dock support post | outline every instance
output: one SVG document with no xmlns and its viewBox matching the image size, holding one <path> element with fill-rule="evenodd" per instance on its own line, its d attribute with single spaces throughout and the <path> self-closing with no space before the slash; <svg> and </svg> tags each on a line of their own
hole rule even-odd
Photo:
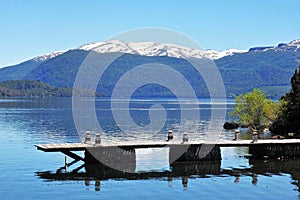
<svg viewBox="0 0 300 200">
<path fill-rule="evenodd" d="M 100 180 L 95 180 L 95 191 L 100 191 Z"/>
<path fill-rule="evenodd" d="M 254 158 L 260 158 L 258 159 L 265 158 L 282 158 L 280 157 L 287 158 L 291 158 L 300 157 L 300 145 L 298 144 L 277 144 L 272 143 L 268 144 L 258 144 L 250 146 L 249 147 L 249 154 L 252 154 Z"/>
<path fill-rule="evenodd" d="M 220 147 L 215 145 L 206 144 L 196 145 L 192 145 L 194 144 L 188 145 L 172 145 L 170 146 L 169 157 L 169 161 L 170 163 L 177 162 L 200 161 L 217 160 L 221 160 L 221 154 Z"/>
<path fill-rule="evenodd" d="M 74 159 L 75 160 L 80 161 L 78 160 L 82 160 L 83 162 L 84 159 L 78 155 L 68 150 L 61 150 L 62 153 Z"/>
<path fill-rule="evenodd" d="M 65 156 L 65 172 L 68 172 L 68 158 L 69 157 Z"/>
<path fill-rule="evenodd" d="M 107 166 L 121 171 L 134 172 L 135 172 L 136 164 L 136 156 L 135 149 L 132 148 L 128 149 L 124 149 L 117 147 L 112 147 L 94 146 L 96 147 L 91 147 L 86 149 L 85 152 L 85 157 L 84 159 L 85 163 L 90 164 L 98 164 Z"/>
</svg>

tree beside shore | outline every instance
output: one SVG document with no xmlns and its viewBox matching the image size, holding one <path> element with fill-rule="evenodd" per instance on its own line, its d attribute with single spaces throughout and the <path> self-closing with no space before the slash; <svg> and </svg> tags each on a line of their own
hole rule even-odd
<svg viewBox="0 0 300 200">
<path fill-rule="evenodd" d="M 269 128 L 271 132 L 282 135 L 285 135 L 291 133 L 296 134 L 300 134 L 300 65 L 295 72 L 291 79 L 291 89 L 286 95 L 281 97 L 277 103 L 272 100 L 267 98 L 264 92 L 258 89 L 253 89 L 253 91 L 248 93 L 237 96 L 235 100 L 236 104 L 235 109 L 229 113 L 232 116 L 237 118 L 239 125 L 259 130 L 261 130 L 264 128 Z"/>
<path fill-rule="evenodd" d="M 239 95 L 235 100 L 237 105 L 233 111 L 229 113 L 230 115 L 238 118 L 238 123 L 245 127 L 250 127 L 257 130 L 266 128 L 270 126 L 273 121 L 277 118 L 278 112 L 279 104 L 270 99 L 267 98 L 264 92 L 258 89 L 253 89 L 253 91 L 248 93 Z"/>
<path fill-rule="evenodd" d="M 271 125 L 270 130 L 275 133 L 281 134 L 296 133 L 300 133 L 300 65 L 297 70 L 295 72 L 291 79 L 291 88 L 290 92 L 285 95 L 286 96 L 281 97 L 280 101 L 283 102 L 278 115 L 274 123 Z"/>
</svg>

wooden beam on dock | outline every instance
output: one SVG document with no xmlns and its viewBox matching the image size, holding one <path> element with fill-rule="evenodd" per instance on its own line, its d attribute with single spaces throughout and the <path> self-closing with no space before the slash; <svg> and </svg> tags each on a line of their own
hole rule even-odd
<svg viewBox="0 0 300 200">
<path fill-rule="evenodd" d="M 61 144 L 39 144 L 35 145 L 39 151 L 40 150 L 46 152 L 60 152 L 65 150 L 74 151 L 83 151 L 88 147 L 93 147 L 93 145 L 90 145 L 82 143 L 63 143 Z"/>
<path fill-rule="evenodd" d="M 159 148 L 170 147 L 170 163 L 181 161 L 221 160 L 220 147 L 249 147 L 249 153 L 253 155 L 253 157 L 259 158 L 270 157 L 268 158 L 289 157 L 300 157 L 300 139 L 284 139 L 280 140 L 274 139 L 267 139 L 265 140 L 259 140 L 255 142 L 248 140 L 220 140 L 216 142 L 212 141 L 193 141 L 184 143 L 177 141 L 169 141 L 171 142 L 163 141 L 130 142 L 108 143 L 103 143 L 95 145 L 91 144 L 81 143 L 48 144 L 36 144 L 37 149 L 46 152 L 61 152 L 70 157 L 76 160 L 81 160 L 85 162 L 100 161 L 106 160 L 120 162 L 116 158 L 121 158 L 124 160 L 132 160 L 131 157 L 135 159 L 135 149 L 144 148 Z M 85 157 L 84 159 L 71 151 L 85 151 Z M 93 156 L 87 156 L 92 152 Z M 133 154 L 127 154 L 129 152 L 133 152 Z M 89 159 L 96 156 L 98 158 Z"/>
<path fill-rule="evenodd" d="M 118 147 L 124 149 L 152 148 L 157 148 L 171 146 L 176 146 L 199 145 L 215 145 L 221 147 L 232 147 L 245 146 L 245 147 L 268 144 L 300 144 L 300 139 L 283 139 L 279 140 L 275 139 L 266 139 L 262 140 L 259 140 L 253 143 L 251 140 L 219 140 L 215 142 L 213 141 L 193 141 L 186 143 L 182 144 L 181 142 L 171 141 L 173 142 L 155 141 L 153 142 L 149 141 L 141 143 L 137 142 L 131 142 L 107 143 L 102 143 L 96 146 L 91 144 L 79 143 L 74 143 L 52 144 L 39 144 L 35 145 L 37 149 L 45 152 L 60 152 L 65 150 L 74 151 L 83 151 L 88 148 L 107 147 Z"/>
<path fill-rule="evenodd" d="M 80 161 L 78 160 L 84 161 L 84 158 L 83 158 L 76 154 L 68 150 L 62 150 L 61 152 L 66 155 L 72 158 L 76 161 Z"/>
</svg>

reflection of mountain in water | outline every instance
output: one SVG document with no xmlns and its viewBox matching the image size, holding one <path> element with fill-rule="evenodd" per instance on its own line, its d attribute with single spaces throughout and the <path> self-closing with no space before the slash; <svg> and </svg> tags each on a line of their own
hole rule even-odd
<svg viewBox="0 0 300 200">
<path fill-rule="evenodd" d="M 100 190 L 100 181 L 103 180 L 113 179 L 120 180 L 139 180 L 154 179 L 167 180 L 171 186 L 173 178 L 177 179 L 181 178 L 184 189 L 188 186 L 188 179 L 195 178 L 222 177 L 235 177 L 234 182 L 239 183 L 241 178 L 248 176 L 252 177 L 252 184 L 256 185 L 259 180 L 259 176 L 268 176 L 284 174 L 290 174 L 293 180 L 292 184 L 296 185 L 299 191 L 300 183 L 300 160 L 258 160 L 250 159 L 248 164 L 252 167 L 223 169 L 221 167 L 221 161 L 207 161 L 183 163 L 177 163 L 171 164 L 171 171 L 155 171 L 132 173 L 124 172 L 100 165 L 83 165 L 69 172 L 63 167 L 54 172 L 37 172 L 37 174 L 40 178 L 52 181 L 63 181 L 67 180 L 84 181 L 86 186 L 90 186 L 91 181 L 95 181 L 95 190 Z M 80 170 L 84 168 L 86 170 Z"/>
</svg>

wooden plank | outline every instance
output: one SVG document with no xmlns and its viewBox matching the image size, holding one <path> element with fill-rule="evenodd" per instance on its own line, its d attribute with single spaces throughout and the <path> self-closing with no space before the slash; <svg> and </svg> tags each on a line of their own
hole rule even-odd
<svg viewBox="0 0 300 200">
<path fill-rule="evenodd" d="M 61 152 L 68 156 L 72 158 L 76 161 L 80 160 L 84 161 L 84 158 L 83 158 L 76 154 L 68 150 L 62 150 Z"/>
<path fill-rule="evenodd" d="M 267 144 L 300 144 L 300 139 L 285 139 L 281 140 L 259 140 L 253 144 L 251 140 L 220 140 L 216 142 L 207 142 L 201 141 L 195 142 L 191 142 L 183 144 L 179 142 L 147 142 L 143 143 L 131 142 L 125 142 L 112 144 L 110 143 L 104 143 L 98 146 L 91 145 L 83 143 L 74 143 L 52 144 L 37 144 L 36 146 L 38 150 L 47 151 L 60 151 L 66 149 L 73 151 L 82 151 L 86 149 L 86 148 L 103 147 L 112 147 L 114 146 L 122 148 L 150 148 L 170 146 L 177 145 L 201 145 L 205 144 L 216 145 L 222 147 L 246 146 L 260 145 Z"/>
<path fill-rule="evenodd" d="M 76 151 L 82 151 L 86 149 L 86 148 L 92 146 L 90 145 L 89 145 L 81 143 L 66 143 L 62 144 L 40 144 L 34 145 L 38 148 L 36 149 L 47 152 L 57 152 L 65 150 Z"/>
<path fill-rule="evenodd" d="M 198 161 L 202 159 L 216 160 L 221 159 L 220 147 L 249 147 L 249 153 L 258 158 L 263 158 L 266 156 L 272 158 L 276 158 L 281 156 L 288 157 L 300 157 L 300 139 L 292 139 L 274 140 L 259 140 L 253 143 L 251 140 L 220 140 L 216 142 L 214 141 L 194 141 L 186 143 L 182 143 L 177 141 L 166 142 L 152 141 L 142 143 L 134 142 L 103 143 L 100 145 L 96 145 L 81 143 L 46 144 L 40 144 L 36 145 L 37 149 L 46 152 L 61 152 L 71 157 L 76 160 L 83 160 L 84 162 L 88 162 L 86 159 L 86 153 L 93 152 L 101 153 L 106 151 L 109 154 L 119 148 L 123 149 L 127 151 L 134 151 L 139 148 L 157 148 L 170 147 L 170 156 L 179 150 L 184 154 L 180 157 L 180 161 Z M 203 158 L 198 155 L 198 148 L 204 153 L 207 146 L 211 146 L 213 148 L 208 148 L 208 154 Z M 85 157 L 84 159 L 71 151 L 85 151 Z M 170 160 L 170 163 L 177 162 L 177 160 Z M 210 152 L 215 152 L 212 156 Z M 210 151 L 214 149 L 219 151 Z M 195 155 L 197 156 L 190 156 Z"/>
<path fill-rule="evenodd" d="M 131 149 L 142 148 L 156 148 L 170 146 L 176 146 L 197 145 L 201 145 L 205 144 L 210 145 L 215 145 L 221 147 L 234 147 L 243 146 L 247 147 L 251 146 L 269 144 L 300 144 L 300 139 L 286 139 L 278 140 L 268 139 L 266 140 L 259 140 L 253 144 L 251 140 L 220 140 L 216 142 L 212 141 L 194 141 L 187 143 L 182 144 L 181 142 L 171 141 L 173 142 L 160 142 L 158 141 L 141 143 L 135 142 L 121 142 L 112 144 L 110 143 L 104 143 L 100 145 L 95 146 L 91 144 L 79 143 L 74 143 L 52 144 L 40 144 L 34 145 L 38 148 L 36 149 L 47 152 L 57 152 L 66 150 L 73 151 L 83 151 L 88 148 L 107 147 L 115 147 Z"/>
<path fill-rule="evenodd" d="M 299 144 L 300 146 L 300 139 L 287 139 L 279 140 L 271 139 L 268 139 L 264 140 L 258 140 L 258 141 L 253 143 L 251 140 L 240 140 L 234 141 L 226 140 L 218 141 L 217 144 L 218 146 L 222 147 L 226 147 L 243 146 L 252 146 L 259 145 L 276 144 L 283 144 L 281 145 L 288 144 Z"/>
</svg>

